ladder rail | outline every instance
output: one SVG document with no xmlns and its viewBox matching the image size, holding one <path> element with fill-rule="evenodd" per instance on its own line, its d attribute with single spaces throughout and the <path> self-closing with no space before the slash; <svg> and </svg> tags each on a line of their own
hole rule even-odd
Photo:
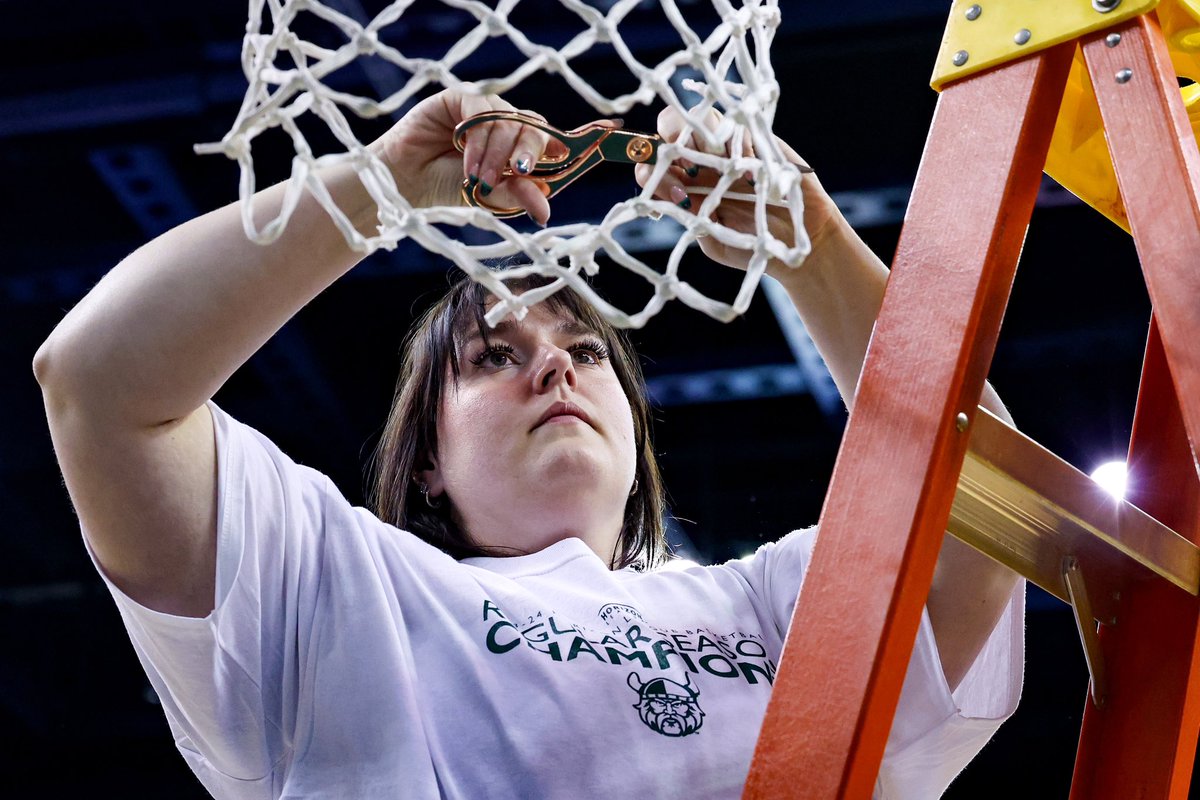
<svg viewBox="0 0 1200 800">
<path fill-rule="evenodd" d="M 867 798 L 871 795 L 950 512 L 968 442 L 957 416 L 975 416 L 1032 207 L 1074 49 L 1069 43 L 951 85 L 941 94 L 886 292 L 820 520 L 822 532 L 799 597 L 743 797 L 750 798 Z"/>
<path fill-rule="evenodd" d="M 1080 800 L 1186 797 L 1200 726 L 1200 557 L 1200 495 L 1195 446 L 1200 437 L 1200 272 L 1200 158 L 1157 18 L 1147 12 L 1108 28 L 952 82 L 942 91 L 879 317 L 821 518 L 822 532 L 795 613 L 743 797 L 869 798 L 945 527 L 1065 599 L 1087 597 L 1102 625 L 1098 636 L 1080 619 L 1089 661 L 1104 666 L 1103 706 L 1087 702 L 1071 794 Z M 1130 454 L 1134 485 L 1130 504 L 1099 499 L 1081 474 L 976 411 L 1076 43 L 1082 49 L 1108 138 L 1115 173 L 1154 307 Z M 964 433 L 974 424 L 975 454 L 968 458 Z"/>
</svg>

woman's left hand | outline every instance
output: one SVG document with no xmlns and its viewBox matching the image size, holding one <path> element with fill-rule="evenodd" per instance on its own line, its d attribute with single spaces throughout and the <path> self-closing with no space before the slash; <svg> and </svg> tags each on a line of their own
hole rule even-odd
<svg viewBox="0 0 1200 800">
<path fill-rule="evenodd" d="M 802 176 L 801 186 L 804 206 L 804 225 L 815 250 L 828 232 L 832 231 L 842 219 L 841 214 L 813 172 L 807 170 Z M 715 186 L 718 177 L 712 169 L 701 168 L 691 175 L 687 169 L 691 164 L 677 163 L 670 167 L 656 189 L 655 197 L 682 205 L 687 198 L 691 208 L 698 208 L 708 195 L 693 192 L 693 188 Z M 712 215 L 714 220 L 725 227 L 742 232 L 755 232 L 755 203 L 725 197 Z M 702 252 L 711 259 L 721 264 L 743 270 L 747 268 L 752 253 L 725 244 L 712 236 L 698 239 Z M 787 242 L 795 238 L 788 209 L 772 205 L 767 212 L 769 229 L 775 238 Z M 685 126 L 684 118 L 675 110 L 667 107 L 658 116 L 658 132 L 665 141 L 676 141 Z M 806 162 L 784 141 L 775 138 L 788 161 L 809 170 Z M 639 165 L 634 172 L 639 185 L 645 186 L 653 171 L 650 165 Z M 741 193 L 752 193 L 755 187 L 747 181 L 741 180 L 733 183 L 732 190 Z M 772 262 L 767 273 L 779 278 L 789 269 L 784 265 Z M 714 110 L 712 120 L 714 127 L 718 120 Z"/>
</svg>

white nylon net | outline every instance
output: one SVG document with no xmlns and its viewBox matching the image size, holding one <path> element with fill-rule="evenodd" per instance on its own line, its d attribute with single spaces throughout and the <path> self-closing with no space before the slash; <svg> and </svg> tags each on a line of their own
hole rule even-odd
<svg viewBox="0 0 1200 800">
<path fill-rule="evenodd" d="M 250 85 L 236 120 L 220 143 L 196 146 L 198 153 L 220 152 L 239 162 L 243 225 L 249 238 L 267 244 L 281 235 L 304 190 L 315 196 L 356 250 L 392 249 L 405 237 L 450 260 L 499 298 L 488 316 L 491 325 L 513 312 L 520 318 L 528 306 L 569 285 L 618 327 L 640 327 L 672 298 L 724 321 L 744 312 L 771 257 L 796 267 L 808 253 L 809 243 L 803 228 L 799 168 L 788 161 L 771 132 L 780 93 L 768 55 L 779 20 L 778 0 L 710 1 L 720 19 L 702 37 L 690 28 L 675 0 L 660 0 L 663 16 L 678 36 L 678 49 L 653 65 L 641 63 L 625 40 L 623 24 L 643 0 L 592 0 L 606 11 L 579 0 L 558 0 L 562 8 L 577 17 L 579 32 L 559 48 L 537 43 L 509 21 L 519 0 L 440 0 L 445 9 L 474 17 L 473 27 L 438 59 L 409 55 L 388 43 L 390 26 L 400 25 L 416 0 L 396 0 L 364 25 L 347 14 L 347 0 L 252 0 L 241 60 Z M 636 105 L 665 104 L 679 110 L 687 122 L 678 140 L 661 144 L 651 180 L 636 196 L 614 204 L 601 221 L 523 231 L 483 209 L 459 206 L 413 208 L 399 192 L 387 167 L 355 137 L 345 111 L 366 119 L 394 113 L 432 89 L 453 86 L 472 93 L 503 94 L 540 73 L 558 75 L 602 117 L 623 114 Z M 732 304 L 709 298 L 680 278 L 679 269 L 686 248 L 704 235 L 752 253 L 747 273 Z M 296 151 L 281 213 L 261 228 L 255 224 L 252 203 L 256 182 L 251 142 L 274 127 L 288 134 Z M 340 160 L 351 163 L 379 209 L 377 234 L 364 237 L 337 206 L 315 171 Z M 596 253 L 601 250 L 616 264 L 649 281 L 654 292 L 640 311 L 627 314 L 598 296 L 583 276 L 597 272 Z M 673 160 L 681 158 L 716 171 L 718 179 L 698 208 L 687 210 L 652 196 Z M 639 217 L 679 226 L 679 234 L 663 269 L 653 269 L 624 248 L 613 232 Z M 379 100 L 338 91 L 328 79 L 363 55 L 395 64 L 399 88 Z M 615 53 L 637 81 L 637 89 L 610 98 L 591 86 L 572 64 L 595 47 Z M 461 80 L 455 71 L 473 52 L 503 36 L 526 60 L 502 76 Z M 753 204 L 756 230 L 748 233 L 725 227 L 710 217 L 725 197 Z M 319 116 L 345 151 L 317 156 L 297 122 L 305 114 Z M 334 48 L 306 41 L 293 30 L 312 16 L 337 29 L 344 41 Z M 505 279 L 537 272 L 555 279 L 546 286 L 515 295 L 505 287 Z M 770 207 L 791 217 L 792 241 L 778 240 L 766 225 Z M 469 244 L 446 230 L 469 225 L 491 234 L 486 244 Z M 524 253 L 530 264 L 506 269 L 490 268 L 488 263 Z M 747 174 L 754 177 L 754 188 L 737 193 L 730 188 Z M 567 129 L 586 122 L 550 120 Z M 715 128 L 710 110 L 724 111 Z"/>
</svg>

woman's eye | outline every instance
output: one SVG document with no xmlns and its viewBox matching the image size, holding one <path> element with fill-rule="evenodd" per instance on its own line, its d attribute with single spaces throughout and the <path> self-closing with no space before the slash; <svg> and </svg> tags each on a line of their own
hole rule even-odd
<svg viewBox="0 0 1200 800">
<path fill-rule="evenodd" d="M 516 362 L 513 349 L 510 345 L 495 345 L 487 348 L 474 358 L 470 360 L 475 367 L 485 367 L 500 368 Z"/>
<path fill-rule="evenodd" d="M 609 357 L 608 349 L 601 341 L 589 340 L 578 343 L 571 347 L 571 355 L 577 363 L 588 365 L 597 365 Z"/>
</svg>

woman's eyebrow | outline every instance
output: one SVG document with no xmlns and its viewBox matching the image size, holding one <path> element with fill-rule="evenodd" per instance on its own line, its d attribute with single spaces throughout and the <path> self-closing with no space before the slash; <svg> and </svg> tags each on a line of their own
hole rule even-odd
<svg viewBox="0 0 1200 800">
<path fill-rule="evenodd" d="M 477 340 L 485 340 L 485 335 L 483 331 L 477 326 L 472 326 L 467 333 L 464 334 L 459 341 L 461 346 L 466 346 Z M 498 335 L 502 336 L 510 334 L 514 327 L 512 321 L 502 321 L 486 333 L 487 337 Z"/>
<path fill-rule="evenodd" d="M 591 335 L 599 337 L 599 333 L 591 327 L 574 318 L 566 318 L 561 321 L 557 327 L 557 332 L 573 335 Z"/>
</svg>

